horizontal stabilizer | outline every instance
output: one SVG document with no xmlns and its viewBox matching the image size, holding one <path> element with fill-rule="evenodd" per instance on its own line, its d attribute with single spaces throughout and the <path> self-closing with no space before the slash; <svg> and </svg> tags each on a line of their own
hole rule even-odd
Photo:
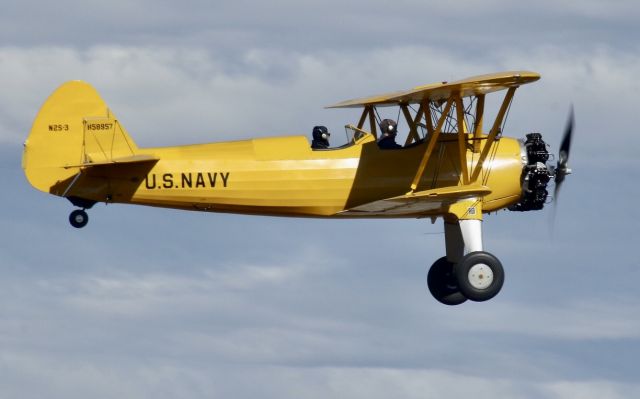
<svg viewBox="0 0 640 399">
<path fill-rule="evenodd" d="M 66 165 L 65 168 L 72 168 L 79 167 L 84 169 L 99 166 L 109 165 L 124 164 L 130 164 L 141 163 L 154 162 L 159 160 L 159 158 L 149 154 L 137 154 L 139 155 L 128 156 L 116 158 L 106 161 L 94 162 L 87 162 L 80 164 L 70 165 Z"/>
</svg>

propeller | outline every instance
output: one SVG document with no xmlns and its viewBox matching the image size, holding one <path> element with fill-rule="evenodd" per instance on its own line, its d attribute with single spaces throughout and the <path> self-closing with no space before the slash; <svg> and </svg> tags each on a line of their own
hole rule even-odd
<svg viewBox="0 0 640 399">
<path fill-rule="evenodd" d="M 574 113 L 573 106 L 571 106 L 565 129 L 563 138 L 560 147 L 558 161 L 555 170 L 555 179 L 554 200 L 557 201 L 561 185 L 564 182 L 566 175 L 571 174 L 571 169 L 568 168 L 568 162 L 574 123 Z"/>
</svg>

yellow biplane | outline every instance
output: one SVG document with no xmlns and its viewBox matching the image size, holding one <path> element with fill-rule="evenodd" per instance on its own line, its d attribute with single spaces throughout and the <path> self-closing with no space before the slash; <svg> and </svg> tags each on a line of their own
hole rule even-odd
<svg viewBox="0 0 640 399">
<path fill-rule="evenodd" d="M 79 229 L 89 222 L 86 210 L 98 202 L 133 204 L 201 211 L 280 216 L 338 218 L 443 218 L 447 253 L 430 267 L 427 280 L 430 292 L 440 302 L 454 306 L 467 300 L 484 301 L 494 297 L 503 286 L 504 272 L 499 259 L 483 250 L 481 228 L 483 214 L 505 208 L 517 211 L 539 210 L 547 203 L 547 183 L 555 177 L 556 190 L 569 172 L 567 164 L 573 121 L 571 112 L 557 166 L 546 165 L 550 155 L 539 133 L 531 133 L 523 140 L 502 137 L 502 128 L 515 91 L 519 86 L 538 80 L 540 75 L 532 72 L 516 71 L 479 76 L 457 81 L 420 86 L 410 90 L 342 102 L 328 108 L 362 108 L 362 113 L 356 125 L 347 125 L 348 142 L 340 147 L 312 148 L 306 136 L 279 137 L 162 148 L 139 148 L 93 87 L 81 81 L 66 82 L 52 94 L 39 111 L 24 147 L 23 168 L 30 183 L 39 190 L 66 198 L 77 208 L 70 215 L 70 223 Z M 382 140 L 395 137 L 397 121 L 381 121 L 378 112 L 382 107 L 396 107 L 406 123 L 408 132 L 404 145 L 389 149 L 381 148 Z M 506 92 L 491 123 L 485 123 L 485 95 L 502 91 Z"/>
</svg>

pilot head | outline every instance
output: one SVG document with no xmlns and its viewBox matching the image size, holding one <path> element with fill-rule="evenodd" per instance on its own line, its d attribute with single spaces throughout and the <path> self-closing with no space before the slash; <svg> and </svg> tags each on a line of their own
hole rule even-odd
<svg viewBox="0 0 640 399">
<path fill-rule="evenodd" d="M 397 132 L 397 124 L 394 120 L 388 119 L 384 119 L 380 124 L 381 131 L 383 135 L 392 136 L 392 137 L 396 136 Z"/>
<path fill-rule="evenodd" d="M 315 126 L 313 129 L 313 139 L 320 141 L 328 141 L 330 134 L 328 131 L 327 127 L 323 126 Z"/>
</svg>

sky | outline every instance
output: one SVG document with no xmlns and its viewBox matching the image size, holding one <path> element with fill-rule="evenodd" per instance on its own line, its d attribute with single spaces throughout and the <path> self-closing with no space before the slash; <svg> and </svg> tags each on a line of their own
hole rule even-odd
<svg viewBox="0 0 640 399">
<path fill-rule="evenodd" d="M 640 65 L 640 7 L 636 1 L 539 1 L 532 4 L 504 1 L 269 1 L 27 1 L 5 3 L 0 18 L 0 225 L 0 398 L 9 398 L 401 398 L 628 398 L 640 396 L 640 290 L 640 263 L 632 251 L 638 244 L 636 202 L 640 194 L 636 103 Z M 22 146 L 39 107 L 58 85 L 79 78 L 94 85 L 140 147 L 186 144 L 294 134 L 310 135 L 313 125 L 328 125 L 335 144 L 340 144 L 344 124 L 358 122 L 358 111 L 324 109 L 341 100 L 503 70 L 531 70 L 542 74 L 541 81 L 519 88 L 504 133 L 518 138 L 539 131 L 556 154 L 570 105 L 575 107 L 576 122 L 570 165 L 574 171 L 564 184 L 559 201 L 539 212 L 517 213 L 504 211 L 484 217 L 484 247 L 502 260 L 507 278 L 500 294 L 489 302 L 447 307 L 433 300 L 426 287 L 426 270 L 444 254 L 443 223 L 420 220 L 316 220 L 209 214 L 120 205 L 95 205 L 86 228 L 73 230 L 67 220 L 72 204 L 29 187 L 20 166 Z"/>
</svg>

